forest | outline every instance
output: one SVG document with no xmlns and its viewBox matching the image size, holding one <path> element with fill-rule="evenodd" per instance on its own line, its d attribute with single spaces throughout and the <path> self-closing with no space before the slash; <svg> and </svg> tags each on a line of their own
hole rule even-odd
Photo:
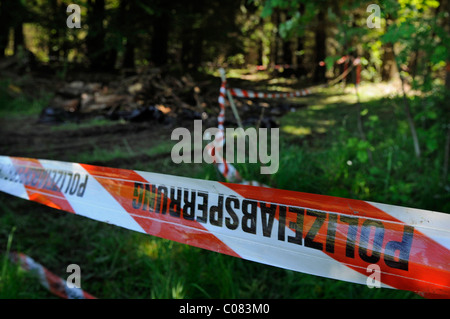
<svg viewBox="0 0 450 319">
<path fill-rule="evenodd" d="M 371 1 L 240 1 L 235 0 L 222 3 L 215 1 L 196 1 L 187 3 L 183 1 L 79 1 L 80 15 L 80 28 L 67 26 L 69 1 L 50 1 L 3 1 L 1 11 L 0 57 L 23 54 L 32 60 L 30 67 L 45 66 L 48 71 L 70 73 L 77 70 L 84 70 L 92 72 L 122 72 L 127 69 L 134 70 L 150 66 L 166 66 L 171 70 L 198 70 L 225 64 L 235 67 L 258 65 L 270 69 L 277 65 L 289 65 L 296 77 L 305 76 L 317 83 L 340 72 L 333 65 L 342 56 L 350 54 L 361 57 L 364 66 L 363 79 L 369 81 L 388 81 L 396 78 L 401 70 L 410 82 L 428 89 L 436 76 L 442 79 L 448 59 L 448 3 L 444 1 L 383 1 L 378 4 L 379 18 L 374 15 L 375 10 L 368 10 Z M 377 26 L 368 26 L 377 19 Z M 325 61 L 326 67 L 320 66 Z"/>
<path fill-rule="evenodd" d="M 228 181 L 213 166 L 202 163 L 177 164 L 169 159 L 174 142 L 170 137 L 175 127 L 192 127 L 193 120 L 199 119 L 209 126 L 217 126 L 219 112 L 220 68 L 225 69 L 228 87 L 269 92 L 287 92 L 309 89 L 307 96 L 275 99 L 234 98 L 239 118 L 226 103 L 225 127 L 267 127 L 280 129 L 279 171 L 269 175 L 260 174 L 260 164 L 237 163 L 236 167 L 245 180 L 255 180 L 275 188 L 376 202 L 450 213 L 450 0 L 229 0 L 225 1 L 137 0 L 0 0 L 0 155 L 39 158 L 145 171 L 211 180 Z M 27 273 L 21 271 L 6 257 L 10 251 L 23 251 L 61 276 L 67 276 L 66 265 L 75 263 L 81 265 L 83 288 L 99 298 L 271 298 L 275 299 L 384 298 L 422 298 L 413 292 L 388 289 L 376 289 L 242 260 L 64 213 L 0 193 L 0 299 L 56 298 Z"/>
</svg>

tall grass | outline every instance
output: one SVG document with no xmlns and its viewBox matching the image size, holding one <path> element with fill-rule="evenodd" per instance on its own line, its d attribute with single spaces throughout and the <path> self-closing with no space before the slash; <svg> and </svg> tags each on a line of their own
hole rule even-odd
<svg viewBox="0 0 450 319">
<path fill-rule="evenodd" d="M 2 263 L 0 287 L 0 298 L 48 298 L 53 297 L 31 277 L 20 271 L 5 258 L 8 249 L 23 251 L 61 277 L 67 276 L 66 265 L 73 263 L 80 264 L 82 289 L 100 298 L 419 298 L 413 293 L 389 289 L 378 289 L 295 272 L 219 254 L 163 239 L 138 233 L 63 212 L 0 193 L 0 244 Z M 362 102 L 364 125 L 368 139 L 367 143 L 361 143 L 356 126 L 357 115 L 351 95 L 324 89 L 321 94 L 307 98 L 309 107 L 290 113 L 281 119 L 280 165 L 277 173 L 271 176 L 259 174 L 259 165 L 236 164 L 244 178 L 257 180 L 278 188 L 375 201 L 449 212 L 448 192 L 439 181 L 443 157 L 440 148 L 429 149 L 428 155 L 421 159 L 414 159 L 407 126 L 401 115 L 401 108 L 397 99 L 376 97 Z M 157 158 L 149 162 L 141 161 L 129 168 L 208 179 L 218 179 L 212 165 L 191 164 L 175 165 L 168 158 Z M 130 155 L 127 145 L 121 145 L 112 151 L 99 150 L 93 153 L 78 154 L 74 161 L 123 157 Z M 145 151 L 149 156 L 167 152 L 167 143 Z M 365 155 L 368 148 L 373 152 L 374 166 Z M 442 143 L 441 138 L 436 135 L 436 143 Z M 10 230 L 16 227 L 13 238 Z"/>
<path fill-rule="evenodd" d="M 11 117 L 29 116 L 38 114 L 42 111 L 43 107 L 47 105 L 51 98 L 51 94 L 43 92 L 39 96 L 39 98 L 34 99 L 30 98 L 23 94 L 22 89 L 10 80 L 0 80 L 0 118 Z"/>
</svg>

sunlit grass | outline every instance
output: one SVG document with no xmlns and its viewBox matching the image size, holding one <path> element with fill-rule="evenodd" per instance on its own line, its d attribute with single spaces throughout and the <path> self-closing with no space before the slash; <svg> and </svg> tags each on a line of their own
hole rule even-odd
<svg viewBox="0 0 450 319">
<path fill-rule="evenodd" d="M 289 125 L 286 125 L 282 127 L 282 131 L 292 135 L 303 136 L 312 134 L 312 131 L 310 127 L 306 127 Z"/>
</svg>

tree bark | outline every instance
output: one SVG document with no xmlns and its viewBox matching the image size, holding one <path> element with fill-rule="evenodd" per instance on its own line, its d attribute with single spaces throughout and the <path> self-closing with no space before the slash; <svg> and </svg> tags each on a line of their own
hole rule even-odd
<svg viewBox="0 0 450 319">
<path fill-rule="evenodd" d="M 15 55 L 19 53 L 19 47 L 22 47 L 22 49 L 25 49 L 24 35 L 23 30 L 23 25 L 20 21 L 14 28 L 14 53 Z"/>
<path fill-rule="evenodd" d="M 389 43 L 384 45 L 383 44 L 384 51 L 382 60 L 383 62 L 381 75 L 382 81 L 386 81 L 387 82 L 398 77 L 399 73 L 397 65 L 395 59 L 393 44 Z"/>
<path fill-rule="evenodd" d="M 325 60 L 326 56 L 326 18 L 325 9 L 321 8 L 319 12 L 317 17 L 318 21 L 317 22 L 317 26 L 315 34 L 315 53 L 316 51 L 315 61 L 314 76 L 313 78 L 315 82 L 324 82 L 326 79 L 325 75 L 326 73 L 326 67 L 318 65 L 320 62 Z"/>
<path fill-rule="evenodd" d="M 271 17 L 273 25 L 276 27 L 277 31 L 278 32 L 274 32 L 271 43 L 270 64 L 271 65 L 273 66 L 278 64 L 279 63 L 279 59 L 278 55 L 279 47 L 278 42 L 279 44 L 279 34 L 278 30 L 279 26 L 279 14 L 278 10 L 274 10 L 274 11 Z"/>
<path fill-rule="evenodd" d="M 127 38 L 127 42 L 125 48 L 124 58 L 123 60 L 122 67 L 128 69 L 134 69 L 135 67 L 135 53 L 134 55 L 135 46 L 130 39 L 131 38 Z"/>
<path fill-rule="evenodd" d="M 409 106 L 409 101 L 408 101 L 405 89 L 405 81 L 401 73 L 399 71 L 398 74 L 400 78 L 403 96 L 404 108 L 407 120 L 410 128 L 411 134 L 413 141 L 414 149 L 416 157 L 420 159 L 421 155 L 420 145 L 413 117 L 411 113 L 410 104 Z M 396 61 L 395 51 L 393 49 L 392 51 L 393 57 L 396 64 L 396 68 L 399 69 L 399 67 Z"/>
<path fill-rule="evenodd" d="M 91 65 L 91 69 L 99 71 L 104 70 L 106 66 L 105 55 L 105 35 L 106 33 L 103 26 L 103 22 L 105 18 L 105 0 L 88 0 L 88 14 L 87 23 L 89 27 L 88 32 L 86 37 L 87 55 Z"/>
<path fill-rule="evenodd" d="M 450 90 L 450 61 L 447 61 L 446 68 L 446 72 L 445 85 L 448 90 Z"/>
<path fill-rule="evenodd" d="M 6 2 L 1 2 L 0 5 L 0 57 L 4 57 L 5 55 L 5 51 L 7 47 L 8 43 L 9 33 L 8 15 L 7 14 Z"/>
<path fill-rule="evenodd" d="M 283 51 L 282 60 L 283 64 L 286 64 L 291 65 L 292 63 L 292 56 L 293 58 L 291 44 L 292 43 L 290 39 L 282 39 L 282 53 Z M 283 22 L 286 22 L 287 18 L 287 13 L 285 12 L 283 12 L 282 17 Z"/>
<path fill-rule="evenodd" d="M 169 35 L 170 17 L 166 9 L 162 9 L 159 15 L 154 18 L 153 29 L 153 34 L 151 46 L 151 61 L 157 66 L 161 66 L 166 64 L 168 60 L 168 45 Z"/>
</svg>

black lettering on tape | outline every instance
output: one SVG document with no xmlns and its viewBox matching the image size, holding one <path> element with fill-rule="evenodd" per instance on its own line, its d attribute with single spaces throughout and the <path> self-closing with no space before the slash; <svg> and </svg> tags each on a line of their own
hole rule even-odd
<svg viewBox="0 0 450 319">
<path fill-rule="evenodd" d="M 47 181 L 43 182 L 43 189 L 51 190 L 53 186 L 53 183 L 55 175 L 53 170 L 51 171 L 47 171 L 47 175 L 46 180 Z"/>
<path fill-rule="evenodd" d="M 18 175 L 19 177 L 18 182 L 22 184 L 24 183 L 24 174 L 25 168 L 23 167 L 19 167 L 17 170 Z"/>
<path fill-rule="evenodd" d="M 403 232 L 403 237 L 401 241 L 391 241 L 386 244 L 384 252 L 384 261 L 389 267 L 403 270 L 408 271 L 409 257 L 413 239 L 414 228 L 405 224 Z M 398 257 L 396 257 L 397 251 L 398 253 Z"/>
<path fill-rule="evenodd" d="M 209 214 L 210 218 L 210 224 L 216 226 L 222 227 L 223 221 L 223 195 L 219 194 L 218 198 L 218 202 L 217 205 L 212 205 L 210 208 Z"/>
<path fill-rule="evenodd" d="M 305 237 L 305 247 L 308 247 L 319 250 L 323 250 L 323 243 L 318 242 L 314 240 L 316 236 L 323 224 L 326 218 L 326 213 L 315 211 L 307 210 L 306 213 L 308 216 L 312 216 L 316 218 L 315 219 L 308 232 Z"/>
<path fill-rule="evenodd" d="M 253 200 L 244 199 L 242 203 L 242 211 L 243 215 L 242 220 L 242 230 L 248 233 L 256 234 L 257 202 Z"/>
<path fill-rule="evenodd" d="M 70 175 L 70 180 L 69 180 L 65 191 L 63 192 L 66 193 L 67 193 L 72 182 L 73 173 L 72 172 L 68 172 L 67 175 Z"/>
<path fill-rule="evenodd" d="M 182 189 L 180 188 L 171 187 L 170 190 L 170 199 L 169 212 L 171 216 L 180 218 L 181 213 L 181 205 L 182 193 Z"/>
<path fill-rule="evenodd" d="M 347 234 L 346 249 L 346 257 L 354 258 L 355 256 L 354 252 L 358 226 L 359 219 L 356 217 L 344 216 L 340 215 L 340 221 L 349 225 L 348 228 Z"/>
<path fill-rule="evenodd" d="M 327 230 L 326 247 L 326 252 L 330 253 L 334 253 L 335 242 L 335 238 L 337 222 L 337 215 L 333 213 L 329 213 L 328 216 Z"/>
<path fill-rule="evenodd" d="M 302 245 L 303 237 L 303 228 L 304 216 L 303 209 L 292 207 L 288 207 L 288 211 L 292 213 L 296 213 L 297 214 L 296 218 L 296 222 L 291 222 L 289 223 L 289 227 L 295 231 L 295 236 L 288 236 L 287 238 L 288 242 L 293 243 L 298 245 Z"/>
<path fill-rule="evenodd" d="M 275 218 L 278 217 L 278 240 L 285 241 L 287 236 L 285 232 L 287 213 L 296 214 L 295 222 L 289 222 L 289 228 L 293 230 L 295 234 L 287 237 L 287 242 L 319 250 L 324 250 L 328 253 L 335 253 L 335 240 L 338 221 L 348 225 L 345 252 L 346 257 L 355 258 L 355 249 L 358 248 L 358 256 L 365 262 L 374 264 L 380 261 L 382 253 L 387 266 L 398 269 L 407 270 L 412 243 L 414 228 L 410 226 L 404 226 L 402 241 L 389 241 L 382 252 L 385 234 L 385 225 L 380 221 L 369 219 L 365 220 L 359 229 L 359 218 L 355 217 L 330 213 L 263 202 L 218 194 L 216 204 L 209 206 L 211 200 L 207 192 L 171 187 L 169 196 L 167 187 L 135 182 L 132 203 L 133 208 L 137 209 L 150 210 L 153 205 L 157 212 L 165 213 L 169 197 L 170 199 L 170 215 L 180 218 L 182 213 L 185 220 L 195 220 L 201 223 L 209 223 L 215 226 L 222 227 L 224 223 L 228 229 L 235 230 L 240 226 L 245 233 L 257 234 L 258 206 L 261 212 L 261 220 L 262 236 L 271 238 Z M 36 170 L 20 172 L 21 179 L 28 181 L 32 179 L 34 183 L 37 177 L 45 178 L 44 174 Z M 310 228 L 304 236 L 304 216 L 310 216 L 315 218 Z M 326 227 L 326 238 L 324 242 L 318 240 L 318 235 L 325 223 Z M 78 194 L 84 194 L 88 177 L 86 176 L 84 182 L 78 187 Z M 56 185 L 63 176 L 72 174 L 60 172 Z M 71 193 L 77 182 L 74 174 Z M 242 216 L 241 221 L 235 210 L 241 210 Z M 358 230 L 360 230 L 360 236 L 358 246 L 357 242 Z M 31 171 L 33 177 L 29 177 Z M 224 209 L 227 215 L 224 216 Z"/>
<path fill-rule="evenodd" d="M 47 171 L 39 170 L 39 176 L 35 185 L 33 185 L 37 187 L 36 188 L 44 189 L 46 188 L 46 184 L 49 175 L 50 175 Z"/>
<path fill-rule="evenodd" d="M 141 184 L 143 185 L 140 197 L 140 203 L 142 203 L 142 210 L 145 211 L 150 211 L 152 204 L 154 205 L 155 195 L 151 193 L 150 188 L 154 185 L 146 184 Z M 150 201 L 153 200 L 153 202 Z"/>
<path fill-rule="evenodd" d="M 184 199 L 183 212 L 183 218 L 187 220 L 194 220 L 195 218 L 195 212 L 196 194 L 193 190 L 192 193 L 189 189 L 185 189 L 183 199 Z M 189 197 L 189 193 L 190 195 L 190 200 Z"/>
<path fill-rule="evenodd" d="M 142 188 L 143 190 L 143 184 L 136 182 L 134 184 L 134 190 L 133 195 L 132 206 L 134 209 L 138 209 L 141 207 L 142 203 L 143 193 Z"/>
<path fill-rule="evenodd" d="M 72 185 L 69 192 L 70 195 L 74 195 L 78 187 L 79 182 L 80 178 L 80 177 L 79 173 L 75 173 L 75 175 L 73 177 Z"/>
<path fill-rule="evenodd" d="M 234 210 L 235 209 L 239 209 L 240 207 L 240 202 L 238 198 L 234 196 L 230 196 L 225 199 L 225 207 L 227 212 L 229 216 L 225 218 L 225 224 L 228 229 L 233 230 L 237 229 L 239 225 L 239 219 Z M 232 206 L 233 203 L 234 209 Z"/>
<path fill-rule="evenodd" d="M 283 241 L 285 240 L 285 234 L 286 216 L 286 206 L 279 205 L 279 215 L 278 222 L 279 220 L 278 235 L 278 240 Z"/>
<path fill-rule="evenodd" d="M 33 170 L 33 177 L 31 181 L 31 186 L 35 187 L 39 180 L 41 175 L 41 172 L 37 171 L 38 170 Z"/>
<path fill-rule="evenodd" d="M 51 190 L 56 192 L 60 190 L 59 189 L 57 185 L 61 177 L 61 172 L 59 171 L 55 171 L 55 175 L 53 181 Z M 84 195 L 84 192 L 83 193 Z"/>
<path fill-rule="evenodd" d="M 155 212 L 157 213 L 166 214 L 167 208 L 167 199 L 168 189 L 164 185 L 160 185 L 162 186 L 157 187 L 157 202 L 155 206 Z"/>
<path fill-rule="evenodd" d="M 10 175 L 10 179 L 8 179 L 12 182 L 16 182 L 17 180 L 18 175 L 17 171 L 14 170 L 14 168 L 11 168 Z"/>
<path fill-rule="evenodd" d="M 59 187 L 59 191 L 62 192 L 63 186 L 64 186 L 67 173 L 68 172 L 62 172 L 63 174 L 63 180 L 61 181 L 61 185 Z"/>
<path fill-rule="evenodd" d="M 25 180 L 25 185 L 28 186 L 31 184 L 31 181 L 34 175 L 34 174 L 33 170 L 29 169 L 27 169 Z"/>
<path fill-rule="evenodd" d="M 208 215 L 208 193 L 204 192 L 198 192 L 197 196 L 200 197 L 204 198 L 203 199 L 202 203 L 197 205 L 197 208 L 202 211 L 202 215 L 201 216 L 197 216 L 196 219 L 199 222 L 203 223 L 207 223 Z"/>
<path fill-rule="evenodd" d="M 88 177 L 90 176 L 86 175 L 85 174 L 85 178 L 84 182 L 80 183 L 80 184 L 77 194 L 78 197 L 83 197 L 87 186 L 88 181 Z M 55 184 L 56 186 L 56 183 Z"/>
<path fill-rule="evenodd" d="M 369 263 L 373 264 L 379 262 L 380 258 L 384 236 L 384 226 L 382 222 L 368 219 L 362 225 L 359 243 L 359 255 L 361 259 Z M 372 231 L 374 230 L 373 240 L 372 251 L 370 255 L 368 253 L 368 248 Z"/>
<path fill-rule="evenodd" d="M 271 234 L 277 206 L 276 204 L 270 204 L 268 207 L 268 204 L 264 202 L 259 202 L 259 204 L 261 211 L 261 220 L 262 226 L 263 236 L 267 237 L 271 237 Z"/>
</svg>

